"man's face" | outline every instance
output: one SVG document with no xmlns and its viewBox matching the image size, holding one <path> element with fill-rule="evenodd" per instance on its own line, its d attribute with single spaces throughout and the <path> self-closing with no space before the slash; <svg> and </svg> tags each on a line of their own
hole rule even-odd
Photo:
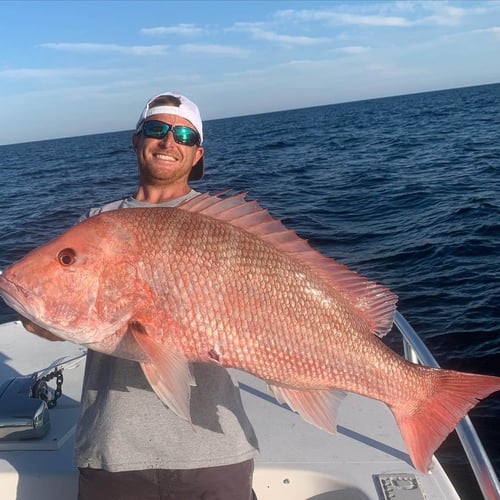
<svg viewBox="0 0 500 500">
<path fill-rule="evenodd" d="M 199 146 L 187 146 L 175 142 L 172 131 L 169 131 L 165 137 L 158 139 L 146 137 L 143 132 L 133 135 L 133 144 L 136 151 L 141 177 L 151 183 L 169 184 L 182 181 L 186 182 L 192 167 L 199 161 L 203 154 L 203 148 Z M 158 114 L 150 116 L 147 121 L 152 120 L 158 120 L 173 125 L 185 125 L 196 129 L 187 119 L 172 114 Z"/>
</svg>

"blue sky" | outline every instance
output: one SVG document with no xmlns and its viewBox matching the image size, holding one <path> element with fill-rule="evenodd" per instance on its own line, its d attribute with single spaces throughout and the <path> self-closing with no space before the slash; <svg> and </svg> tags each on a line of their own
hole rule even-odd
<svg viewBox="0 0 500 500">
<path fill-rule="evenodd" d="M 185 94 L 197 102 L 205 119 L 251 114 L 425 91 L 500 82 L 500 0 L 442 1 L 230 1 L 2 1 L 0 6 L 0 144 L 132 129 L 147 98 L 163 90 L 174 90 Z"/>
</svg>

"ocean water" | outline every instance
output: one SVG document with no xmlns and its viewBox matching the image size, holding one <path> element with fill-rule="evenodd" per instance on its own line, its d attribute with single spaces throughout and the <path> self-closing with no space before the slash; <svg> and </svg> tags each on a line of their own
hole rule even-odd
<svg viewBox="0 0 500 500">
<path fill-rule="evenodd" d="M 205 123 L 206 177 L 192 186 L 201 191 L 216 192 L 227 189 L 245 191 L 318 249 L 369 278 L 385 284 L 399 295 L 399 311 L 409 320 L 443 367 L 500 376 L 500 84 L 481 86 L 209 121 Z M 89 208 L 133 193 L 137 183 L 137 167 L 131 144 L 131 131 L 4 146 L 0 147 L 0 170 L 4 195 L 0 200 L 0 269 L 72 225 Z M 481 402 L 470 414 L 498 474 L 500 470 L 500 393 Z M 464 498 L 478 498 L 456 438 L 451 436 L 440 449 L 437 456 L 458 483 Z M 16 318 L 2 301 L 0 308 L 0 322 Z M 400 348 L 389 335 L 386 340 L 396 349 Z"/>
</svg>

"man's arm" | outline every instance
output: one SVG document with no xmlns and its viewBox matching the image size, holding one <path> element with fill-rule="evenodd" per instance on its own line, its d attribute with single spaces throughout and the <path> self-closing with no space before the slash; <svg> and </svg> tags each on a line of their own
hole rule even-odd
<svg viewBox="0 0 500 500">
<path fill-rule="evenodd" d="M 53 334 L 47 330 L 34 323 L 30 320 L 20 315 L 20 319 L 23 325 L 26 330 L 48 340 L 53 341 L 62 341 L 64 340 Z"/>
</svg>

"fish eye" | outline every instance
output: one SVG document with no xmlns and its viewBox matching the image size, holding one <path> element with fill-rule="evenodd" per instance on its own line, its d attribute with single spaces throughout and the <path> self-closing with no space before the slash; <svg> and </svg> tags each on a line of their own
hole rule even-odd
<svg viewBox="0 0 500 500">
<path fill-rule="evenodd" d="M 69 266 L 73 264 L 76 260 L 76 252 L 71 248 L 67 248 L 60 251 L 57 256 L 59 263 L 63 266 Z"/>
</svg>

